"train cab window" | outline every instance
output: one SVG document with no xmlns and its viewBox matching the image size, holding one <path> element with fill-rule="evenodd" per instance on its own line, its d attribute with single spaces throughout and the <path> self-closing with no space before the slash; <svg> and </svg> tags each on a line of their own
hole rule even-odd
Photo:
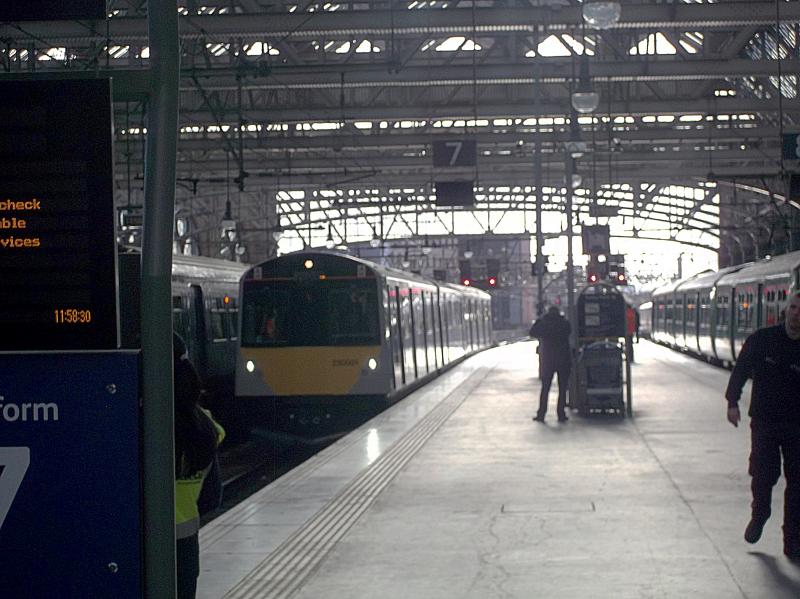
<svg viewBox="0 0 800 599">
<path fill-rule="evenodd" d="M 240 303 L 243 312 L 241 337 L 243 346 L 319 346 L 374 345 L 380 344 L 377 287 L 374 280 L 275 281 L 255 281 L 246 287 Z"/>
<path fill-rule="evenodd" d="M 351 285 L 336 289 L 331 289 L 327 311 L 330 316 L 329 340 L 331 345 L 347 345 L 367 343 L 375 343 L 378 337 L 377 300 L 375 288 L 364 288 L 357 285 Z"/>
</svg>

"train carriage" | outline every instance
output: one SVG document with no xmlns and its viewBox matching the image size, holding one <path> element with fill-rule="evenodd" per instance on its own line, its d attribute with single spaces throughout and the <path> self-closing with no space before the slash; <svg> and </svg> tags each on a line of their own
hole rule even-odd
<svg viewBox="0 0 800 599">
<path fill-rule="evenodd" d="M 718 282 L 719 293 L 725 297 L 730 305 L 729 316 L 730 326 L 716 332 L 720 348 L 721 360 L 734 361 L 739 354 L 744 341 L 751 333 L 760 328 L 778 323 L 786 304 L 790 287 L 797 282 L 800 270 L 800 251 L 798 251 L 750 264 L 724 276 Z"/>
<path fill-rule="evenodd" d="M 675 290 L 682 281 L 676 281 L 656 290 L 653 295 L 653 299 L 655 316 L 653 322 L 653 336 L 654 340 L 671 345 L 675 343 L 675 327 L 674 320 L 676 309 L 675 295 Z"/>
<path fill-rule="evenodd" d="M 269 260 L 246 271 L 241 284 L 241 338 L 236 370 L 236 407 L 251 422 L 259 421 L 270 428 L 313 434 L 315 425 L 346 427 L 374 413 L 438 374 L 444 368 L 471 353 L 488 346 L 491 342 L 490 297 L 484 292 L 441 283 L 342 254 L 323 252 L 300 252 Z"/>
<path fill-rule="evenodd" d="M 791 287 L 800 288 L 800 250 L 790 253 L 760 261 L 726 268 L 716 272 L 709 272 L 674 282 L 655 291 L 652 300 L 652 338 L 656 341 L 730 365 L 735 361 L 746 338 L 756 329 L 780 323 Z"/>
<path fill-rule="evenodd" d="M 239 263 L 203 257 L 172 255 L 171 293 L 173 329 L 185 340 L 190 359 L 197 369 L 207 393 L 206 403 L 230 432 L 235 432 L 238 420 L 229 401 L 234 391 L 234 371 L 238 346 L 239 281 L 248 267 Z M 133 248 L 120 248 L 118 255 L 120 299 L 121 348 L 138 349 L 140 345 L 140 306 L 141 252 Z"/>
</svg>

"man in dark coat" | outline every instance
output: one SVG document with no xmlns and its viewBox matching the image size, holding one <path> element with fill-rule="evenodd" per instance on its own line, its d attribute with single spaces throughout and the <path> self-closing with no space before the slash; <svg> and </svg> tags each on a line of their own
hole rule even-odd
<svg viewBox="0 0 800 599">
<path fill-rule="evenodd" d="M 558 373 L 558 394 L 557 413 L 559 422 L 564 422 L 568 420 L 565 411 L 567 390 L 571 367 L 571 354 L 569 342 L 571 329 L 569 323 L 560 313 L 558 307 L 552 305 L 545 315 L 535 321 L 530 330 L 530 336 L 539 339 L 540 369 L 541 387 L 539 409 L 533 420 L 543 422 L 547 411 L 548 397 L 554 373 Z"/>
<path fill-rule="evenodd" d="M 748 543 L 756 543 L 760 538 L 765 524 L 771 513 L 771 492 L 781 475 L 781 454 L 786 481 L 783 532 L 785 554 L 791 561 L 800 561 L 800 292 L 795 291 L 790 295 L 784 323 L 760 329 L 749 336 L 743 346 L 729 381 L 725 396 L 728 403 L 727 420 L 736 427 L 741 419 L 738 403 L 746 378 L 752 378 L 753 384 L 749 412 L 751 419 L 751 451 L 749 463 L 752 497 L 752 516 L 743 536 Z"/>
</svg>

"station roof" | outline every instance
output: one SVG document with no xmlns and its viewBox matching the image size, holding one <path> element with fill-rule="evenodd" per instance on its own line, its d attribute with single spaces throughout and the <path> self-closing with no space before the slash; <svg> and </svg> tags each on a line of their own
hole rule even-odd
<svg viewBox="0 0 800 599">
<path fill-rule="evenodd" d="M 561 223 L 568 174 L 579 222 L 610 222 L 613 235 L 676 240 L 711 249 L 719 248 L 725 231 L 756 226 L 769 212 L 796 210 L 787 197 L 786 174 L 795 164 L 782 158 L 783 134 L 800 131 L 798 26 L 800 2 L 768 1 L 681 2 L 623 1 L 619 20 L 607 29 L 594 29 L 582 19 L 583 2 L 576 0 L 459 0 L 324 2 L 229 0 L 187 3 L 180 7 L 181 66 L 178 162 L 179 206 L 198 242 L 213 243 L 219 221 L 233 209 L 241 241 L 252 244 L 278 230 L 315 246 L 332 236 L 347 242 L 385 236 L 387 219 L 408 225 L 394 229 L 399 236 L 413 237 L 421 221 L 430 233 L 530 232 L 537 192 L 537 153 L 541 160 L 541 200 L 544 210 Z M 4 78 L 110 74 L 114 76 L 117 184 L 120 204 L 141 202 L 149 57 L 145 2 L 110 0 L 105 23 L 83 21 L 2 23 Z M 435 200 L 435 181 L 467 178 L 475 183 L 474 228 L 458 223 Z M 476 140 L 475 166 L 434 167 L 433 144 Z M 571 107 L 573 92 L 600 94 L 595 111 L 580 114 Z M 730 205 L 731 222 L 720 222 L 720 205 Z"/>
</svg>

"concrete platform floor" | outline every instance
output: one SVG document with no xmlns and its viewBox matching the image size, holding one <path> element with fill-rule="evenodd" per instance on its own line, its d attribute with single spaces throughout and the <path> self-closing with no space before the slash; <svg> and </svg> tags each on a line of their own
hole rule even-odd
<svg viewBox="0 0 800 599">
<path fill-rule="evenodd" d="M 633 365 L 634 419 L 572 416 L 567 424 L 556 423 L 554 388 L 546 424 L 533 422 L 539 388 L 533 343 L 520 343 L 489 350 L 458 367 L 475 369 L 464 387 L 463 401 L 397 470 L 386 475 L 384 485 L 338 537 L 317 553 L 307 571 L 298 570 L 299 580 L 280 592 L 260 595 L 258 579 L 274 576 L 237 560 L 235 548 L 205 543 L 199 597 L 207 597 L 217 567 L 238 568 L 245 581 L 225 596 L 363 599 L 444 599 L 709 598 L 790 599 L 800 598 L 800 569 L 781 555 L 782 480 L 774 493 L 773 514 L 758 545 L 748 546 L 741 537 L 749 516 L 749 478 L 746 473 L 749 444 L 748 423 L 736 429 L 726 422 L 723 395 L 729 372 L 644 341 L 636 347 L 637 364 Z M 272 554 L 287 550 L 285 541 Z"/>
</svg>

